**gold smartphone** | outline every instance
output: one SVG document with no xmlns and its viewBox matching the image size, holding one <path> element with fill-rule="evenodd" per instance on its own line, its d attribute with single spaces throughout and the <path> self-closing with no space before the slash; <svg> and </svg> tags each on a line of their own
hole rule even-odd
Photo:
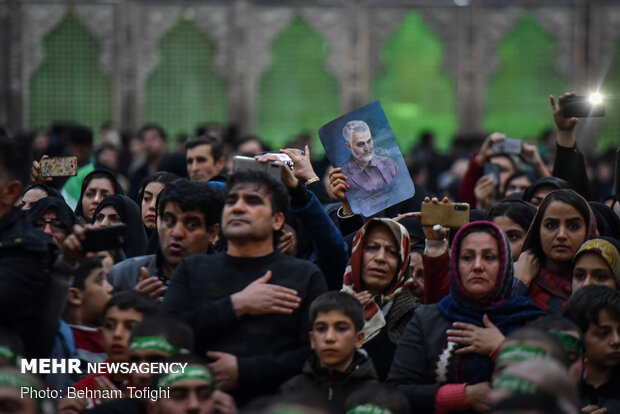
<svg viewBox="0 0 620 414">
<path fill-rule="evenodd" d="M 45 158 L 40 160 L 41 172 L 42 177 L 60 177 L 73 176 L 77 175 L 77 158 L 73 155 L 68 157 L 59 157 Z"/>
<path fill-rule="evenodd" d="M 469 203 L 437 203 L 423 202 L 421 205 L 421 223 L 425 226 L 432 226 L 437 224 L 447 228 L 459 228 L 469 222 L 470 208 Z"/>
</svg>

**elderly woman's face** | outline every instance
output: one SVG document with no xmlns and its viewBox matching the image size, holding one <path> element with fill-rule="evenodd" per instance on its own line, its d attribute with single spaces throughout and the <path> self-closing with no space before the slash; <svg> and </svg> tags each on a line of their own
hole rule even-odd
<svg viewBox="0 0 620 414">
<path fill-rule="evenodd" d="M 586 224 L 584 219 L 577 209 L 570 205 L 561 201 L 553 201 L 547 207 L 543 215 L 540 226 L 540 239 L 543 252 L 550 261 L 557 262 L 570 262 L 581 245 L 585 241 L 586 233 Z"/>
<path fill-rule="evenodd" d="M 400 254 L 400 249 L 391 232 L 384 225 L 376 225 L 367 235 L 363 248 L 362 267 L 361 276 L 365 289 L 374 295 L 380 294 L 392 281 L 395 276 L 399 263 Z"/>
<path fill-rule="evenodd" d="M 21 205 L 23 210 L 31 209 L 36 202 L 44 198 L 48 197 L 48 194 L 40 188 L 33 188 L 26 192 L 23 196 L 21 200 Z"/>
<path fill-rule="evenodd" d="M 488 296 L 492 292 L 495 287 L 499 272 L 500 266 L 498 244 L 495 238 L 488 233 L 484 232 L 475 232 L 466 236 L 461 243 L 458 259 L 458 268 L 460 277 L 464 288 L 470 295 L 476 299 L 482 299 Z"/>
</svg>

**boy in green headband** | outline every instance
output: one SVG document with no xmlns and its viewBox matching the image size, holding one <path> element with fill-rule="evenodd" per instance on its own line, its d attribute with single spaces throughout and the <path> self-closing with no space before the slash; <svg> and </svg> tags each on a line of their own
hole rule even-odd
<svg viewBox="0 0 620 414">
<path fill-rule="evenodd" d="M 151 389 L 169 390 L 169 398 L 161 398 L 156 401 L 148 401 L 148 414 L 210 414 L 214 413 L 225 414 L 234 414 L 237 410 L 234 400 L 230 395 L 218 389 L 216 382 L 206 365 L 206 361 L 192 355 L 172 356 L 165 360 L 166 363 L 188 363 L 183 373 L 173 373 L 154 375 L 151 380 Z"/>
</svg>

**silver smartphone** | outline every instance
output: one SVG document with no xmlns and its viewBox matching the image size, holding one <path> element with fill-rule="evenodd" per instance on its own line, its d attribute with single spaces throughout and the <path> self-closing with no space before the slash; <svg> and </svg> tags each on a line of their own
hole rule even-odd
<svg viewBox="0 0 620 414">
<path fill-rule="evenodd" d="M 276 161 L 264 162 L 260 162 L 255 159 L 251 157 L 239 156 L 233 156 L 233 173 L 240 171 L 255 170 L 264 172 L 276 179 L 280 181 L 282 180 L 282 174 L 281 170 L 282 166 L 282 163 Z"/>
</svg>

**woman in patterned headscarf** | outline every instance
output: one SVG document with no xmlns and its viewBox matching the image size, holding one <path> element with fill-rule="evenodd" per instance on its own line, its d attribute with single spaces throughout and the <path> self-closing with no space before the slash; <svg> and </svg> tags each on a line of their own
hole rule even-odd
<svg viewBox="0 0 620 414">
<path fill-rule="evenodd" d="M 608 237 L 598 237 L 589 240 L 583 243 L 575 255 L 573 260 L 572 279 L 572 290 L 571 294 L 573 294 L 582 287 L 589 285 L 600 285 L 607 286 L 613 289 L 620 289 L 620 241 L 614 238 Z"/>
<path fill-rule="evenodd" d="M 571 270 L 573 258 L 579 248 L 584 242 L 598 235 L 595 217 L 585 199 L 572 190 L 562 189 L 550 193 L 544 198 L 530 227 L 522 248 L 523 252 L 515 265 L 515 278 L 519 280 L 515 285 L 515 293 L 527 296 L 546 313 L 553 315 L 560 315 L 571 290 Z"/>
<path fill-rule="evenodd" d="M 413 294 L 411 289 L 413 281 L 409 265 L 410 242 L 408 230 L 396 221 L 385 218 L 372 218 L 357 233 L 354 239 L 350 261 L 345 271 L 343 291 L 355 295 L 365 308 L 364 347 L 372 359 L 380 379 L 384 380 L 388 373 L 397 344 L 419 301 Z"/>
<path fill-rule="evenodd" d="M 450 260 L 450 293 L 436 304 L 424 305 L 417 308 L 399 343 L 387 381 L 395 385 L 408 396 L 411 406 L 416 408 L 416 412 L 425 413 L 483 410 L 488 408 L 489 382 L 494 366 L 491 354 L 496 351 L 505 336 L 515 329 L 543 314 L 527 297 L 511 295 L 513 270 L 510 245 L 504 233 L 490 221 L 474 221 L 463 226 L 456 234 L 453 242 Z M 477 335 L 482 339 L 476 342 L 471 340 Z"/>
</svg>

